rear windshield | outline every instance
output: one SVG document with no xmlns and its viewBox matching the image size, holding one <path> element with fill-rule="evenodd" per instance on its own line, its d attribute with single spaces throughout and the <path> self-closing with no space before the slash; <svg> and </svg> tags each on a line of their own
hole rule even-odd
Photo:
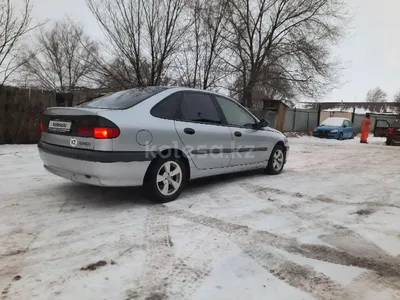
<svg viewBox="0 0 400 300">
<path fill-rule="evenodd" d="M 100 97 L 79 105 L 79 107 L 93 108 L 106 109 L 126 109 L 131 107 L 158 93 L 163 91 L 167 89 L 166 87 L 141 87 L 122 91 Z"/>
</svg>

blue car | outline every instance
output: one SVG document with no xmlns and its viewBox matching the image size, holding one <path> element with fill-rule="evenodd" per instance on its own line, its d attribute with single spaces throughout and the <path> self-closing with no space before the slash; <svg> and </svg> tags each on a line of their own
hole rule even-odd
<svg viewBox="0 0 400 300">
<path fill-rule="evenodd" d="M 323 121 L 320 126 L 319 126 L 313 130 L 313 137 L 326 138 L 342 140 L 345 139 L 350 139 L 354 138 L 354 129 L 353 124 L 350 119 L 344 118 L 335 117 L 331 117 Z"/>
</svg>

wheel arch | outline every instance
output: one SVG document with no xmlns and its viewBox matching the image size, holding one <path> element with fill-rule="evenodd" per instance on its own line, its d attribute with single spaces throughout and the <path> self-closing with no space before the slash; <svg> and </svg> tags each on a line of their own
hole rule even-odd
<svg viewBox="0 0 400 300">
<path fill-rule="evenodd" d="M 279 141 L 274 145 L 274 149 L 277 145 L 280 145 L 283 149 L 285 153 L 285 155 L 287 150 L 286 147 L 283 141 Z"/>
<path fill-rule="evenodd" d="M 149 171 L 158 159 L 163 158 L 170 157 L 174 157 L 179 159 L 182 160 L 185 165 L 187 178 L 189 180 L 191 176 L 189 159 L 185 153 L 181 150 L 176 148 L 168 148 L 160 151 L 156 154 L 147 168 L 146 173 L 144 177 L 143 182 L 144 183 L 148 178 Z"/>
</svg>

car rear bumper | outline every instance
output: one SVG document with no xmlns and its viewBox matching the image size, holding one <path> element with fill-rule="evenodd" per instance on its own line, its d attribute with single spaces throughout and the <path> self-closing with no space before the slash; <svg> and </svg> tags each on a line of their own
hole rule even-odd
<svg viewBox="0 0 400 300">
<path fill-rule="evenodd" d="M 120 153 L 106 152 L 81 150 L 51 145 L 43 143 L 39 143 L 38 147 L 41 160 L 43 161 L 45 169 L 58 176 L 72 181 L 99 186 L 138 186 L 143 184 L 143 180 L 148 167 L 151 161 L 143 156 L 140 158 L 138 153 L 124 153 L 121 157 Z"/>
<path fill-rule="evenodd" d="M 387 140 L 393 145 L 400 145 L 400 136 L 391 136 L 389 137 L 388 135 Z"/>
</svg>

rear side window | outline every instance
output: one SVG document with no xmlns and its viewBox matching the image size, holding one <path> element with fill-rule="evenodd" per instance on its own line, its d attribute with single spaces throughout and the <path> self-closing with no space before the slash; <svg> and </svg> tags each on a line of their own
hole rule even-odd
<svg viewBox="0 0 400 300">
<path fill-rule="evenodd" d="M 142 87 L 118 92 L 100 97 L 80 105 L 79 107 L 93 108 L 106 109 L 126 109 L 132 107 L 137 104 L 145 100 L 150 97 L 155 95 L 167 89 L 163 87 Z"/>
<path fill-rule="evenodd" d="M 179 106 L 180 100 L 182 98 L 182 94 L 183 93 L 179 92 L 171 95 L 164 99 L 154 106 L 151 111 L 151 114 L 156 117 L 168 119 L 175 119 L 176 117 Z"/>
<path fill-rule="evenodd" d="M 209 95 L 201 93 L 197 93 L 185 92 L 182 100 L 181 107 L 181 118 L 185 121 L 200 122 L 205 123 L 220 124 L 221 122 L 217 109 L 212 99 Z"/>
</svg>

